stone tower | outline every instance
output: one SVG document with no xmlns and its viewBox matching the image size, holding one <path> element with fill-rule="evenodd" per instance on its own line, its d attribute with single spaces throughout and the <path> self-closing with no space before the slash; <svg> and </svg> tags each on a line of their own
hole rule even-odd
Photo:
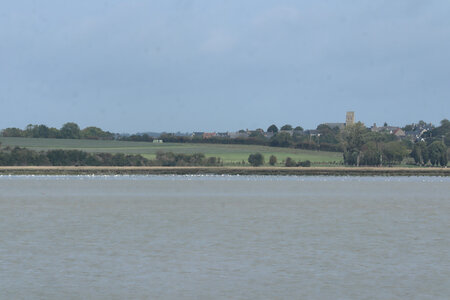
<svg viewBox="0 0 450 300">
<path fill-rule="evenodd" d="M 355 122 L 354 112 L 352 111 L 348 111 L 346 114 L 346 121 L 345 125 L 348 126 L 353 125 Z"/>
</svg>

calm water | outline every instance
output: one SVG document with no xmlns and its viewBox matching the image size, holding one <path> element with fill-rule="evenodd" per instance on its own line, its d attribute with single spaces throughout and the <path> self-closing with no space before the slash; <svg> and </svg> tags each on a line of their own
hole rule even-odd
<svg viewBox="0 0 450 300">
<path fill-rule="evenodd" d="M 9 299 L 231 299 L 450 299 L 450 179 L 433 177 L 366 177 L 250 177 L 228 176 L 195 177 L 179 176 L 64 177 L 0 177 L 0 298 Z"/>
</svg>

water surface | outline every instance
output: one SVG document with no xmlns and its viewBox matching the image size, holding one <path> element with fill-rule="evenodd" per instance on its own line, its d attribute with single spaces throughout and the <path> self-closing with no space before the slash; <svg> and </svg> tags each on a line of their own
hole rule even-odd
<svg viewBox="0 0 450 300">
<path fill-rule="evenodd" d="M 450 178 L 432 177 L 310 177 L 230 176 L 0 176 L 0 299 L 59 299 L 63 298 L 90 299 L 158 298 L 167 299 L 294 299 L 298 298 L 325 299 L 444 299 L 450 297 Z"/>
</svg>

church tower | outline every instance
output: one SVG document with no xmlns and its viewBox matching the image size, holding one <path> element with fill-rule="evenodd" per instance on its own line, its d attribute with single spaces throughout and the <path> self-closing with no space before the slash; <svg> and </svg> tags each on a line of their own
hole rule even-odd
<svg viewBox="0 0 450 300">
<path fill-rule="evenodd" d="M 355 122 L 354 112 L 352 111 L 348 111 L 346 114 L 346 121 L 345 125 L 348 126 L 353 125 Z"/>
</svg>

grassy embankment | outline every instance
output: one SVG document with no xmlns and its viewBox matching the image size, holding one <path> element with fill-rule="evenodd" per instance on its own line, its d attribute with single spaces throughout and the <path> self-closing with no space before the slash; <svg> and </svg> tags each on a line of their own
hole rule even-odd
<svg viewBox="0 0 450 300">
<path fill-rule="evenodd" d="M 222 175 L 294 175 L 303 176 L 307 175 L 312 176 L 324 175 L 333 176 L 450 176 L 450 168 L 419 168 L 385 167 L 381 168 L 377 167 L 324 167 L 304 168 L 300 167 L 296 168 L 276 167 L 171 167 L 78 167 L 55 167 L 49 166 L 31 167 L 4 167 L 0 166 L 0 175 L 201 175 L 209 174 Z"/>
<path fill-rule="evenodd" d="M 253 145 L 233 145 L 211 144 L 192 144 L 172 143 L 156 144 L 145 142 L 111 141 L 85 140 L 52 139 L 28 138 L 10 138 L 0 137 L 0 141 L 2 147 L 11 146 L 25 147 L 37 151 L 44 151 L 52 149 L 74 149 L 89 152 L 126 153 L 124 154 L 140 154 L 149 159 L 154 159 L 157 151 L 192 154 L 193 153 L 203 153 L 207 156 L 213 156 L 220 157 L 223 161 L 225 166 L 239 166 L 243 160 L 248 165 L 247 159 L 250 154 L 258 152 L 263 153 L 267 166 L 270 155 L 275 155 L 278 160 L 277 166 L 282 166 L 285 159 L 289 156 L 296 161 L 301 161 L 310 160 L 316 166 L 330 166 L 342 163 L 342 154 L 333 152 L 317 151 Z"/>
</svg>

